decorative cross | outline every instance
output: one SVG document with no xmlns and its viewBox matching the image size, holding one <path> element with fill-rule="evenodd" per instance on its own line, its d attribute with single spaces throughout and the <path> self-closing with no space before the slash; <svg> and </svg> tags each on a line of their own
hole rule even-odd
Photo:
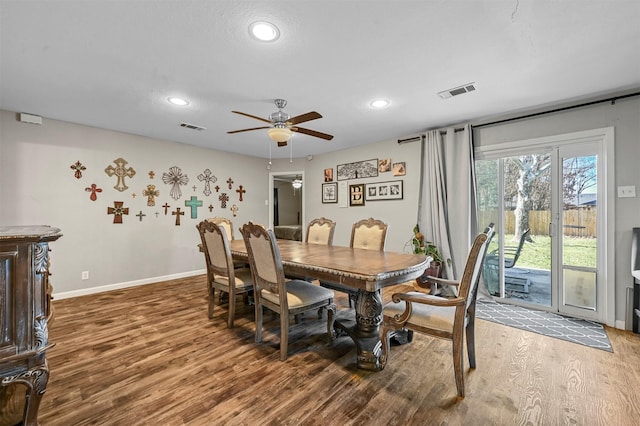
<svg viewBox="0 0 640 426">
<path fill-rule="evenodd" d="M 108 213 L 106 214 L 113 214 L 114 218 L 113 223 L 116 224 L 122 224 L 122 215 L 128 215 L 129 213 L 129 208 L 124 208 L 123 206 L 124 202 L 120 201 L 114 201 L 114 207 L 108 207 Z"/>
<path fill-rule="evenodd" d="M 232 185 L 234 182 L 230 177 L 227 181 L 228 187 L 230 189 L 232 189 Z"/>
<path fill-rule="evenodd" d="M 156 218 L 158 218 L 159 214 L 159 212 L 155 212 Z"/>
<path fill-rule="evenodd" d="M 211 203 L 208 207 L 209 211 L 212 212 L 212 211 L 214 208 L 214 207 Z"/>
<path fill-rule="evenodd" d="M 229 209 L 233 212 L 233 216 L 236 217 L 237 215 L 238 208 L 236 204 L 233 204 L 231 208 Z"/>
<path fill-rule="evenodd" d="M 134 198 L 134 199 L 138 196 L 134 193 L 131 194 L 132 198 Z"/>
<path fill-rule="evenodd" d="M 71 165 L 70 168 L 73 170 L 75 170 L 74 176 L 78 179 L 82 178 L 82 171 L 86 170 L 86 167 L 80 163 L 79 159 L 76 163 Z"/>
<path fill-rule="evenodd" d="M 135 215 L 135 216 L 139 217 L 139 221 L 141 222 L 144 216 L 145 218 L 146 214 L 143 214 L 141 210 L 139 213 Z"/>
<path fill-rule="evenodd" d="M 197 216 L 197 207 L 199 207 L 203 206 L 203 201 L 197 199 L 197 196 L 191 196 L 190 200 L 185 201 L 185 206 L 191 208 L 191 218 L 196 220 Z"/>
<path fill-rule="evenodd" d="M 155 172 L 153 171 L 149 171 L 149 173 L 148 174 L 150 179 L 154 179 L 155 176 Z"/>
<path fill-rule="evenodd" d="M 121 192 L 125 191 L 128 187 L 125 183 L 125 177 L 132 178 L 136 173 L 134 169 L 130 167 L 126 168 L 128 162 L 122 158 L 118 158 L 114 160 L 115 168 L 111 164 L 105 169 L 105 173 L 110 177 L 116 174 L 117 178 L 117 182 L 114 188 Z"/>
<path fill-rule="evenodd" d="M 97 185 L 96 184 L 93 184 L 89 187 L 85 188 L 86 193 L 87 192 L 91 192 L 90 198 L 92 201 L 96 201 L 97 199 L 97 193 L 98 193 L 102 192 L 102 189 L 97 187 Z"/>
<path fill-rule="evenodd" d="M 172 207 L 166 203 L 164 204 L 166 205 L 160 206 L 164 208 L 164 214 L 167 215 L 168 208 Z"/>
<path fill-rule="evenodd" d="M 142 192 L 143 196 L 147 196 L 147 206 L 155 206 L 155 197 L 159 196 L 160 192 L 157 190 L 155 185 L 149 184 Z"/>
<path fill-rule="evenodd" d="M 229 199 L 228 195 L 225 193 L 221 193 L 221 194 L 218 199 L 221 201 L 221 208 L 226 208 L 226 204 Z"/>
<path fill-rule="evenodd" d="M 196 191 L 197 187 L 194 185 L 192 188 L 194 192 Z"/>
<path fill-rule="evenodd" d="M 170 168 L 168 173 L 164 172 L 162 178 L 164 183 L 172 185 L 172 188 L 170 192 L 170 196 L 175 200 L 179 199 L 182 194 L 180 189 L 180 185 L 185 185 L 188 183 L 189 179 L 187 175 L 182 173 L 182 171 L 178 166 L 174 166 Z"/>
<path fill-rule="evenodd" d="M 217 177 L 212 174 L 211 170 L 207 168 L 202 173 L 197 176 L 198 180 L 205 182 L 205 187 L 203 193 L 205 196 L 209 196 L 212 192 L 211 193 L 210 185 L 211 183 L 215 183 L 217 181 Z"/>
<path fill-rule="evenodd" d="M 238 189 L 236 189 L 236 192 L 239 193 L 239 201 L 242 202 L 243 200 L 243 194 L 247 192 L 246 191 L 243 187 L 243 185 L 239 185 Z"/>
<path fill-rule="evenodd" d="M 215 187 L 216 192 L 219 192 L 220 187 L 217 185 Z"/>
<path fill-rule="evenodd" d="M 177 206 L 176 211 L 172 212 L 173 213 L 171 214 L 176 216 L 175 226 L 180 226 L 180 216 L 184 215 L 185 213 L 180 211 L 180 208 L 178 207 Z"/>
</svg>

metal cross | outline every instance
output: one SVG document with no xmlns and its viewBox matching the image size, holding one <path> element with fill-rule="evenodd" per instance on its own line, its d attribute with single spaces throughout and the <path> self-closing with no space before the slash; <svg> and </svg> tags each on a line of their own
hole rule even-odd
<svg viewBox="0 0 640 426">
<path fill-rule="evenodd" d="M 190 200 L 186 200 L 185 202 L 185 206 L 191 208 L 191 218 L 196 220 L 197 216 L 197 207 L 199 207 L 203 206 L 203 201 L 197 199 L 197 196 L 191 196 Z"/>
<path fill-rule="evenodd" d="M 114 160 L 115 168 L 111 165 L 105 168 L 105 172 L 109 177 L 116 175 L 118 179 L 116 185 L 113 187 L 117 190 L 121 192 L 125 191 L 128 187 L 125 183 L 125 177 L 132 178 L 136 173 L 132 167 L 126 168 L 128 162 L 122 158 L 118 158 Z"/>
<path fill-rule="evenodd" d="M 157 190 L 155 185 L 151 184 L 150 184 L 142 191 L 143 196 L 147 196 L 147 206 L 155 206 L 155 197 L 159 196 L 160 192 Z"/>
<path fill-rule="evenodd" d="M 82 171 L 86 170 L 86 167 L 78 160 L 76 163 L 71 165 L 70 168 L 73 170 L 75 170 L 74 176 L 78 179 L 82 178 Z"/>
<path fill-rule="evenodd" d="M 180 226 L 180 216 L 184 215 L 185 213 L 180 211 L 180 208 L 178 207 L 177 206 L 176 211 L 172 212 L 173 213 L 171 214 L 176 216 L 175 226 Z"/>
<path fill-rule="evenodd" d="M 209 211 L 212 212 L 212 211 L 214 208 L 214 207 L 211 203 L 208 207 Z"/>
<path fill-rule="evenodd" d="M 106 214 L 113 214 L 114 218 L 113 223 L 116 224 L 122 224 L 122 215 L 128 215 L 129 213 L 129 208 L 124 208 L 123 206 L 124 202 L 120 201 L 114 201 L 114 207 L 108 207 L 108 213 Z"/>
<path fill-rule="evenodd" d="M 237 215 L 238 208 L 236 204 L 233 204 L 231 208 L 229 209 L 233 212 L 233 216 L 236 217 Z"/>
<path fill-rule="evenodd" d="M 232 185 L 234 182 L 230 177 L 227 181 L 228 187 L 230 189 L 232 189 Z"/>
<path fill-rule="evenodd" d="M 209 196 L 212 192 L 211 193 L 210 185 L 211 183 L 215 183 L 217 181 L 217 177 L 212 174 L 211 170 L 207 168 L 200 174 L 197 177 L 200 181 L 205 182 L 205 187 L 203 193 L 205 196 Z"/>
<path fill-rule="evenodd" d="M 141 222 L 144 216 L 145 218 L 146 214 L 143 214 L 141 210 L 139 213 L 134 216 L 139 217 L 139 221 Z"/>
<path fill-rule="evenodd" d="M 243 200 L 243 194 L 247 192 L 246 191 L 243 187 L 243 185 L 239 185 L 238 189 L 236 189 L 236 192 L 239 193 L 239 201 L 242 202 Z"/>
<path fill-rule="evenodd" d="M 229 199 L 228 195 L 225 193 L 221 193 L 221 194 L 218 199 L 221 201 L 221 208 L 226 208 L 226 204 Z"/>
<path fill-rule="evenodd" d="M 97 193 L 103 192 L 102 191 L 102 189 L 97 187 L 97 185 L 95 184 L 93 184 L 89 187 L 85 188 L 85 191 L 90 192 L 91 192 L 90 198 L 92 201 L 96 201 L 97 197 Z"/>
<path fill-rule="evenodd" d="M 167 215 L 168 208 L 172 207 L 166 203 L 164 204 L 166 205 L 160 206 L 164 208 L 164 214 Z"/>
</svg>

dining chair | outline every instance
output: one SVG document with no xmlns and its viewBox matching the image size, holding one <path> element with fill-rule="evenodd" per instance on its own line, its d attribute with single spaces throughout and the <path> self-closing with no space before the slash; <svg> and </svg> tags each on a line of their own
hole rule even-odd
<svg viewBox="0 0 640 426">
<path fill-rule="evenodd" d="M 253 291 L 253 283 L 250 268 L 235 268 L 230 251 L 226 228 L 211 221 L 204 220 L 197 225 L 201 239 L 206 261 L 208 293 L 208 316 L 212 320 L 214 308 L 216 289 L 229 295 L 228 308 L 228 327 L 232 329 L 235 315 L 236 294 L 243 294 L 245 303 L 248 303 L 248 294 Z"/>
<path fill-rule="evenodd" d="M 308 225 L 305 238 L 305 242 L 315 244 L 332 245 L 336 223 L 333 221 L 324 217 L 311 220 Z"/>
<path fill-rule="evenodd" d="M 235 239 L 234 235 L 234 231 L 232 221 L 229 219 L 224 217 L 220 217 L 216 216 L 205 220 L 215 223 L 219 226 L 221 226 L 225 229 L 228 240 L 233 240 Z"/>
<path fill-rule="evenodd" d="M 390 348 L 390 338 L 400 330 L 405 330 L 409 333 L 415 331 L 432 336 L 452 340 L 453 365 L 458 397 L 465 397 L 463 370 L 464 363 L 463 354 L 463 337 L 466 333 L 467 349 L 470 368 L 476 368 L 474 331 L 476 300 L 479 279 L 489 240 L 494 232 L 494 227 L 488 227 L 476 237 L 470 249 L 461 279 L 457 281 L 433 277 L 427 277 L 434 283 L 454 286 L 458 287 L 458 296 L 451 298 L 436 296 L 419 292 L 399 293 L 392 294 L 392 301 L 383 307 L 383 322 L 380 332 L 381 347 L 380 368 L 383 369 L 387 365 Z M 409 335 L 409 342 L 413 337 Z"/>
<path fill-rule="evenodd" d="M 352 229 L 350 241 L 350 247 L 354 248 L 384 251 L 388 225 L 382 221 L 373 218 L 369 218 L 358 221 L 352 225 Z M 352 300 L 355 301 L 358 291 L 336 282 L 320 281 L 321 286 L 337 291 L 347 293 L 349 297 L 349 307 L 352 307 Z"/>
<path fill-rule="evenodd" d="M 249 222 L 241 228 L 249 259 L 254 284 L 255 316 L 256 327 L 255 342 L 262 342 L 263 322 L 263 307 L 268 309 L 280 315 L 280 361 L 286 360 L 288 347 L 289 317 L 298 315 L 306 311 L 317 310 L 321 317 L 323 306 L 327 311 L 327 331 L 330 341 L 336 337 L 333 326 L 336 309 L 334 302 L 334 292 L 306 281 L 297 279 L 286 280 L 279 250 L 273 230 L 267 229 L 261 225 Z"/>
</svg>

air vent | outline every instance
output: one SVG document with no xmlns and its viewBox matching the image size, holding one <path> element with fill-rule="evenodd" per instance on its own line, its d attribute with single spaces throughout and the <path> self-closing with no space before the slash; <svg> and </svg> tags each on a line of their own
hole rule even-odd
<svg viewBox="0 0 640 426">
<path fill-rule="evenodd" d="M 204 127 L 193 124 L 183 122 L 179 124 L 181 125 L 179 126 L 190 129 L 195 130 L 202 131 L 207 129 Z"/>
<path fill-rule="evenodd" d="M 438 94 L 442 99 L 446 99 L 462 94 L 474 91 L 476 90 L 475 83 L 471 82 L 464 85 L 443 91 L 438 93 Z"/>
</svg>

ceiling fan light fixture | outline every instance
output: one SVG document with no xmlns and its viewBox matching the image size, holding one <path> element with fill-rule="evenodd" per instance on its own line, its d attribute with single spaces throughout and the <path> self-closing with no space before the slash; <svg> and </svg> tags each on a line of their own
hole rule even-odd
<svg viewBox="0 0 640 426">
<path fill-rule="evenodd" d="M 271 23 L 263 21 L 259 21 L 251 24 L 249 28 L 250 35 L 254 38 L 260 41 L 271 42 L 276 40 L 279 38 L 280 34 L 278 27 Z"/>
<path fill-rule="evenodd" d="M 167 101 L 173 105 L 178 106 L 187 106 L 191 103 L 189 101 L 183 98 L 177 97 L 171 97 L 167 98 Z"/>
<path fill-rule="evenodd" d="M 296 189 L 300 189 L 302 186 L 303 182 L 300 178 L 296 178 L 296 179 L 292 181 L 292 187 Z"/>
<path fill-rule="evenodd" d="M 391 102 L 387 99 L 376 99 L 370 102 L 370 106 L 375 109 L 381 109 L 385 108 L 389 106 Z"/>
<path fill-rule="evenodd" d="M 274 141 L 279 143 L 286 142 L 292 137 L 293 133 L 289 128 L 285 127 L 273 127 L 268 130 L 268 134 L 270 138 Z"/>
</svg>

